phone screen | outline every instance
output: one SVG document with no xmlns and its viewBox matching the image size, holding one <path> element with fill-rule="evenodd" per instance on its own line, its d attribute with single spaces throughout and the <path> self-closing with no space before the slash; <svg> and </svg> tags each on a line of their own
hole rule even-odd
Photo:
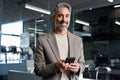
<svg viewBox="0 0 120 80">
<path fill-rule="evenodd" d="M 68 57 L 67 59 L 66 57 L 65 63 L 74 63 L 75 59 L 75 57 Z"/>
</svg>

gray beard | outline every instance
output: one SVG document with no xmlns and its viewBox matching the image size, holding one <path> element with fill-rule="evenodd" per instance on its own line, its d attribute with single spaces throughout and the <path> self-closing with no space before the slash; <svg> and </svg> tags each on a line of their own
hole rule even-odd
<svg viewBox="0 0 120 80">
<path fill-rule="evenodd" d="M 62 31 L 68 29 L 68 27 L 55 27 L 59 30 Z"/>
</svg>

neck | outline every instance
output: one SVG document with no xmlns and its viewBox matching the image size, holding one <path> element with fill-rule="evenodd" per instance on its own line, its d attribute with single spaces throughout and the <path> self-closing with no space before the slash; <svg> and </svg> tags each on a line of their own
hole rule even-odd
<svg viewBox="0 0 120 80">
<path fill-rule="evenodd" d="M 54 32 L 59 35 L 63 35 L 67 34 L 67 29 L 63 30 L 59 30 L 56 28 L 55 27 Z"/>
</svg>

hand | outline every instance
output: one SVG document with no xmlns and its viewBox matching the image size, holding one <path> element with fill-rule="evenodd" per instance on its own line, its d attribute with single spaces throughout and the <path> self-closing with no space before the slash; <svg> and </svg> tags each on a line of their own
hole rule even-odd
<svg viewBox="0 0 120 80">
<path fill-rule="evenodd" d="M 68 64 L 70 63 L 65 63 L 65 61 L 63 60 L 61 60 L 57 62 L 57 66 L 60 71 L 63 72 L 67 70 L 70 70 L 68 69 L 70 65 Z"/>
<path fill-rule="evenodd" d="M 70 63 L 69 68 L 69 70 L 75 73 L 77 73 L 78 72 L 80 68 L 80 64 L 76 62 L 72 63 Z"/>
</svg>

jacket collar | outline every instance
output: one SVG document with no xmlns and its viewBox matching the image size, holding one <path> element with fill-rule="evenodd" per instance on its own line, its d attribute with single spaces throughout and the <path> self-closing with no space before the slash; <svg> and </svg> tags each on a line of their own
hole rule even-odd
<svg viewBox="0 0 120 80">
<path fill-rule="evenodd" d="M 59 49 L 58 49 L 56 40 L 54 32 L 53 31 L 49 33 L 48 36 L 48 40 L 47 38 L 49 45 L 50 43 L 50 46 L 57 60 L 59 61 L 60 59 Z M 74 45 L 73 41 L 74 42 L 72 37 L 73 33 L 72 35 L 68 30 L 68 36 L 67 34 L 68 38 L 68 57 L 73 56 L 74 53 L 72 52 L 74 52 L 72 48 L 73 48 L 73 43 Z"/>
<path fill-rule="evenodd" d="M 60 59 L 59 49 L 58 49 L 56 40 L 54 32 L 50 32 L 48 35 L 48 39 L 47 39 L 50 46 L 57 60 L 59 61 Z"/>
</svg>

